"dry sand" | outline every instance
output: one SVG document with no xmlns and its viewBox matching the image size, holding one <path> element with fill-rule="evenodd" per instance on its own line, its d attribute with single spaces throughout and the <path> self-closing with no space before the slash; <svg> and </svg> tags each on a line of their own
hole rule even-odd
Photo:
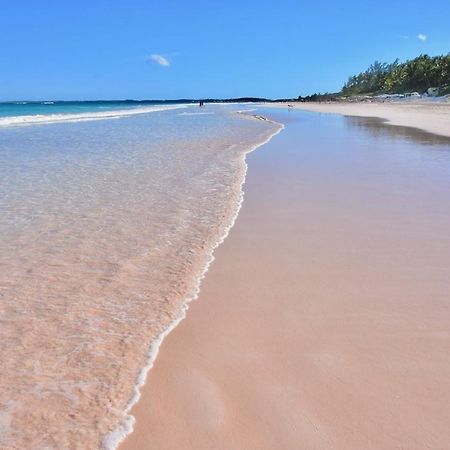
<svg viewBox="0 0 450 450">
<path fill-rule="evenodd" d="M 335 117 L 327 132 L 329 116 L 319 118 L 319 124 L 297 124 L 293 113 L 285 131 L 248 157 L 249 169 L 244 206 L 230 235 L 216 252 L 216 259 L 202 284 L 200 298 L 191 305 L 187 318 L 166 339 L 134 413 L 137 418 L 135 430 L 122 445 L 120 450 L 341 449 L 373 449 L 448 450 L 450 439 L 450 247 L 447 169 L 442 173 L 442 164 L 450 160 L 441 146 L 433 153 L 426 147 L 404 147 L 402 135 L 391 148 L 359 128 L 353 141 Z"/>
<path fill-rule="evenodd" d="M 296 102 L 292 103 L 295 108 L 317 112 L 326 113 L 336 113 L 348 116 L 369 117 L 376 117 L 384 119 L 388 124 L 407 127 L 412 127 L 424 130 L 431 133 L 446 136 L 450 136 L 450 102 L 421 102 L 405 101 L 403 102 L 375 102 L 371 103 L 367 102 L 349 103 L 327 102 L 320 103 L 312 102 Z M 287 104 L 272 104 L 276 107 L 282 106 L 286 108 Z"/>
</svg>

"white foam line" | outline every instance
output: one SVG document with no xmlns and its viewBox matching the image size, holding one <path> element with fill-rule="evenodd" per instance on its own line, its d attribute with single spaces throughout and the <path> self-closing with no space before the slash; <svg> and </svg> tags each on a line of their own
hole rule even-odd
<svg viewBox="0 0 450 450">
<path fill-rule="evenodd" d="M 283 124 L 269 120 L 271 122 L 279 125 L 279 129 L 272 134 L 265 140 L 253 146 L 243 154 L 243 165 L 244 167 L 242 179 L 240 186 L 239 199 L 236 206 L 236 212 L 232 217 L 222 236 L 215 242 L 211 248 L 205 265 L 201 273 L 197 279 L 197 282 L 193 289 L 193 295 L 185 299 L 178 317 L 159 335 L 151 343 L 146 364 L 137 377 L 133 395 L 129 401 L 123 413 L 123 417 L 122 421 L 116 429 L 106 435 L 101 443 L 104 450 L 116 450 L 120 443 L 133 431 L 135 422 L 135 417 L 130 414 L 132 408 L 139 400 L 141 396 L 141 389 L 145 384 L 148 373 L 153 366 L 159 352 L 160 347 L 164 339 L 186 316 L 190 302 L 197 299 L 199 295 L 201 283 L 215 258 L 213 253 L 224 241 L 233 227 L 238 216 L 244 200 L 244 193 L 243 189 L 246 179 L 248 167 L 246 160 L 247 155 L 268 142 L 285 128 Z"/>
<path fill-rule="evenodd" d="M 183 108 L 187 108 L 189 106 L 180 104 L 181 105 L 163 105 L 159 106 L 103 111 L 96 111 L 81 113 L 71 113 L 53 114 L 16 116 L 0 117 L 0 127 L 25 126 L 43 124 L 48 124 L 60 122 L 75 122 L 95 120 L 114 119 L 133 115 L 149 113 Z"/>
</svg>

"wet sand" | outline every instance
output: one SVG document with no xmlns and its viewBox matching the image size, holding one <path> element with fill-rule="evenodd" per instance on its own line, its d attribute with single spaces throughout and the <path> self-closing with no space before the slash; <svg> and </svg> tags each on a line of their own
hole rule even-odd
<svg viewBox="0 0 450 450">
<path fill-rule="evenodd" d="M 448 449 L 450 414 L 450 206 L 450 140 L 403 128 L 383 126 L 380 121 L 272 110 L 274 117 L 286 122 L 286 130 L 250 156 L 243 208 L 227 240 L 215 252 L 216 259 L 202 284 L 199 299 L 191 305 L 187 318 L 165 340 L 140 399 L 133 412 L 137 418 L 135 430 L 119 448 L 123 450 L 227 449 Z"/>
</svg>

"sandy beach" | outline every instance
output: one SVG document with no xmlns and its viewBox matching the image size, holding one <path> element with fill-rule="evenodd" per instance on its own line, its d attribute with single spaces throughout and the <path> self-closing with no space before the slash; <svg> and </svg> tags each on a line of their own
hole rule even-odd
<svg viewBox="0 0 450 450">
<path fill-rule="evenodd" d="M 366 2 L 248 1 L 207 2 L 171 1 L 3 2 L 0 106 L 0 450 L 450 450 L 450 52 L 450 0 L 425 5 L 415 0 Z"/>
<path fill-rule="evenodd" d="M 134 432 L 121 444 L 120 450 L 227 449 L 446 449 L 450 440 L 450 314 L 448 290 L 450 259 L 450 211 L 444 200 L 450 192 L 448 179 L 449 141 L 409 129 L 382 125 L 379 121 L 273 110 L 273 117 L 286 122 L 286 130 L 248 157 L 249 170 L 245 187 L 245 201 L 237 221 L 226 241 L 215 251 L 216 258 L 202 284 L 199 299 L 191 304 L 187 317 L 165 340 L 144 388 L 142 398 L 132 412 L 137 418 Z M 392 106 L 372 105 L 363 111 L 359 105 L 338 106 L 318 105 L 313 109 L 325 112 L 380 114 Z M 425 124 L 418 116 L 405 115 L 407 124 L 448 135 L 449 131 L 431 115 Z"/>
</svg>

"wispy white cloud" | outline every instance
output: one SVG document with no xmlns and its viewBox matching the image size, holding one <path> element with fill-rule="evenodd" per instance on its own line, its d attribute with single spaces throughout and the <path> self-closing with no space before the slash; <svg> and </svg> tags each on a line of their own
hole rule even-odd
<svg viewBox="0 0 450 450">
<path fill-rule="evenodd" d="M 147 61 L 151 61 L 161 66 L 166 67 L 170 67 L 171 64 L 167 57 L 157 54 L 151 54 L 151 55 L 147 57 Z"/>
<path fill-rule="evenodd" d="M 422 41 L 426 41 L 427 40 L 427 36 L 424 34 L 419 34 L 417 37 L 418 39 Z"/>
</svg>

